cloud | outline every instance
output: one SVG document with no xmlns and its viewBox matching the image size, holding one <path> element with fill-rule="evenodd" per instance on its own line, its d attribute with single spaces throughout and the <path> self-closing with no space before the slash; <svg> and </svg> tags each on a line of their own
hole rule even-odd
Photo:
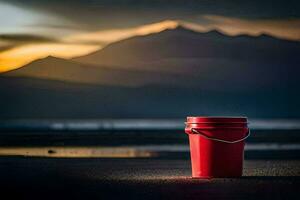
<svg viewBox="0 0 300 200">
<path fill-rule="evenodd" d="M 198 17 L 198 20 L 191 21 L 179 20 L 167 20 L 156 23 L 134 27 L 118 29 L 105 30 L 85 32 L 83 33 L 74 34 L 64 38 L 63 41 L 72 43 L 76 42 L 90 44 L 95 44 L 100 42 L 103 44 L 107 44 L 131 37 L 156 33 L 167 29 L 174 29 L 180 25 L 186 28 L 199 32 L 207 32 L 213 30 L 217 30 L 229 36 L 235 36 L 244 34 L 252 36 L 258 36 L 262 34 L 265 34 L 282 39 L 300 41 L 300 19 L 282 20 L 268 19 L 270 20 L 247 20 L 243 19 L 212 15 L 205 15 Z M 205 20 L 205 23 L 200 23 Z"/>
<path fill-rule="evenodd" d="M 130 37 L 139 36 L 156 33 L 168 29 L 172 29 L 176 28 L 179 24 L 179 22 L 174 20 L 167 20 L 159 22 L 145 25 L 129 28 L 118 29 L 104 30 L 99 31 L 75 34 L 68 37 L 65 37 L 63 41 L 67 42 L 92 43 L 98 43 L 107 44 L 125 39 Z"/>
<path fill-rule="evenodd" d="M 290 40 L 300 41 L 300 19 L 256 19 L 252 20 L 237 18 L 221 16 L 213 15 L 206 15 L 201 17 L 209 21 L 207 28 L 211 29 L 215 29 L 219 30 L 228 35 L 236 36 L 235 35 L 245 34 L 254 36 L 258 36 L 262 34 L 267 34 L 278 38 Z"/>
<path fill-rule="evenodd" d="M 81 30 L 102 30 L 124 28 L 132 27 L 169 19 L 180 19 L 188 21 L 200 14 L 205 15 L 209 14 L 214 15 L 227 16 L 235 18 L 246 18 L 250 20 L 257 19 L 275 19 L 300 18 L 300 1 L 294 0 L 289 1 L 281 0 L 254 0 L 250 1 L 236 0 L 218 0 L 214 1 L 192 0 L 187 1 L 177 0 L 168 1 L 164 0 L 157 0 L 153 1 L 145 0 L 69 0 L 62 1 L 60 0 L 32 0 L 28 1 L 20 0 L 1 0 L 8 4 L 33 12 L 41 14 L 55 16 L 58 20 L 53 20 L 53 24 L 49 24 L 49 19 L 36 21 L 33 23 L 49 25 L 53 27 L 54 23 L 59 23 L 63 20 L 72 24 L 78 25 Z"/>
<path fill-rule="evenodd" d="M 62 23 L 56 22 L 57 23 L 52 22 L 52 23 L 47 22 L 49 23 L 43 22 L 45 23 L 33 23 L 24 25 L 25 27 L 34 28 L 32 29 L 41 28 L 48 29 L 61 30 L 78 31 L 82 30 L 82 27 L 78 24 L 66 23 Z"/>
<path fill-rule="evenodd" d="M 38 35 L 26 34 L 18 34 L 12 33 L 14 34 L 0 34 L 0 55 L 5 52 L 13 49 L 16 48 L 23 46 L 27 44 L 34 44 L 51 43 L 55 43 L 53 42 L 59 43 L 59 40 L 52 38 Z M 3 62 L 3 57 L 2 60 Z M 1 72 L 1 68 L 0 70 Z"/>
<path fill-rule="evenodd" d="M 37 35 L 25 34 L 21 34 L 21 33 L 19 34 L 0 34 L 0 40 L 5 41 L 17 43 L 27 43 L 44 42 L 53 42 L 58 40 L 51 38 L 43 36 Z"/>
</svg>

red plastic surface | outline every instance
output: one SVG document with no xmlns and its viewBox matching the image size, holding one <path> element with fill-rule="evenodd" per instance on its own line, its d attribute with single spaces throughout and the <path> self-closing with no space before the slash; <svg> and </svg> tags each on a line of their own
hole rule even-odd
<svg viewBox="0 0 300 200">
<path fill-rule="evenodd" d="M 247 117 L 209 117 L 199 116 L 193 117 L 189 116 L 191 117 L 187 117 L 187 123 L 247 123 Z"/>
<path fill-rule="evenodd" d="M 195 119 L 188 118 L 187 121 L 185 130 L 189 137 L 190 149 L 192 168 L 192 178 L 197 178 L 229 177 L 238 177 L 242 176 L 244 155 L 244 148 L 245 142 L 243 141 L 237 143 L 231 144 L 210 140 L 203 137 L 198 134 L 192 133 L 191 129 L 194 128 L 198 131 L 207 136 L 219 139 L 230 141 L 238 140 L 246 136 L 248 132 L 247 122 L 247 118 L 223 118 L 218 118 L 218 123 L 211 123 L 213 118 L 205 119 L 202 116 L 198 123 L 195 123 Z M 231 124 L 239 124 L 236 126 Z M 236 122 L 238 123 L 231 123 Z"/>
</svg>

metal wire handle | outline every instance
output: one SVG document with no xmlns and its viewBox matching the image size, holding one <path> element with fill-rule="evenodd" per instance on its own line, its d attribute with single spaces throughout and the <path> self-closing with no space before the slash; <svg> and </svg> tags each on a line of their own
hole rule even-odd
<svg viewBox="0 0 300 200">
<path fill-rule="evenodd" d="M 246 139 L 250 136 L 250 129 L 248 129 L 248 132 L 246 136 L 241 139 L 233 141 L 229 141 L 215 138 L 207 136 L 193 128 L 192 127 L 191 131 L 196 134 L 199 134 L 200 136 L 210 140 L 221 142 L 231 144 L 237 143 L 242 141 Z"/>
</svg>

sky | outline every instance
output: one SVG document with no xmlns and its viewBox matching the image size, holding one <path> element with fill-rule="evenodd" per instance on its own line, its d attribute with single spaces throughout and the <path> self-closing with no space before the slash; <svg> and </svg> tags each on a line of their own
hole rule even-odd
<svg viewBox="0 0 300 200">
<path fill-rule="evenodd" d="M 145 35 L 158 32 L 167 29 L 173 29 L 180 25 L 201 32 L 206 32 L 212 30 L 217 30 L 231 36 L 242 34 L 257 36 L 261 34 L 267 34 L 278 38 L 296 41 L 300 41 L 300 1 L 253 0 L 249 1 L 227 0 L 189 0 L 185 1 L 179 0 L 63 0 L 0 0 L 0 72 L 16 69 L 34 60 L 45 57 L 50 55 L 63 58 L 70 58 L 87 54 L 100 49 L 113 42 L 139 35 Z"/>
</svg>

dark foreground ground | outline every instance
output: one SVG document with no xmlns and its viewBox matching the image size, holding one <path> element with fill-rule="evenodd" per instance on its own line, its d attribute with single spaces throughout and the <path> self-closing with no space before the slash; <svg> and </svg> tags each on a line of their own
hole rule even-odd
<svg viewBox="0 0 300 200">
<path fill-rule="evenodd" d="M 225 179 L 199 180 L 190 178 L 190 163 L 188 159 L 167 159 L 149 158 L 139 159 L 135 158 L 129 159 L 101 159 L 97 158 L 91 159 L 74 159 L 9 157 L 0 157 L 1 199 L 77 199 L 273 199 L 299 199 L 300 177 L 300 160 L 246 160 L 244 167 L 244 177 L 236 179 Z"/>
<path fill-rule="evenodd" d="M 136 199 L 140 200 L 149 199 L 234 199 L 289 199 L 299 199 L 300 189 L 300 130 L 251 130 L 251 137 L 247 139 L 245 155 L 244 177 L 236 179 L 217 179 L 207 180 L 191 179 L 189 151 L 180 148 L 175 151 L 159 149 L 165 145 L 178 145 L 178 147 L 188 147 L 187 135 L 181 130 L 112 131 L 96 132 L 98 131 L 81 132 L 68 131 L 56 132 L 20 131 L 0 132 L 0 149 L 20 147 L 46 147 L 50 156 L 55 155 L 53 147 L 61 148 L 76 147 L 110 147 L 135 146 L 139 145 L 143 146 L 152 145 L 152 151 L 157 152 L 157 157 L 141 158 L 86 158 L 20 157 L 3 155 L 0 159 L 0 200 L 21 199 L 55 200 L 60 199 L 82 199 L 86 200 L 93 199 Z M 23 155 L 30 155 L 24 149 Z"/>
</svg>

